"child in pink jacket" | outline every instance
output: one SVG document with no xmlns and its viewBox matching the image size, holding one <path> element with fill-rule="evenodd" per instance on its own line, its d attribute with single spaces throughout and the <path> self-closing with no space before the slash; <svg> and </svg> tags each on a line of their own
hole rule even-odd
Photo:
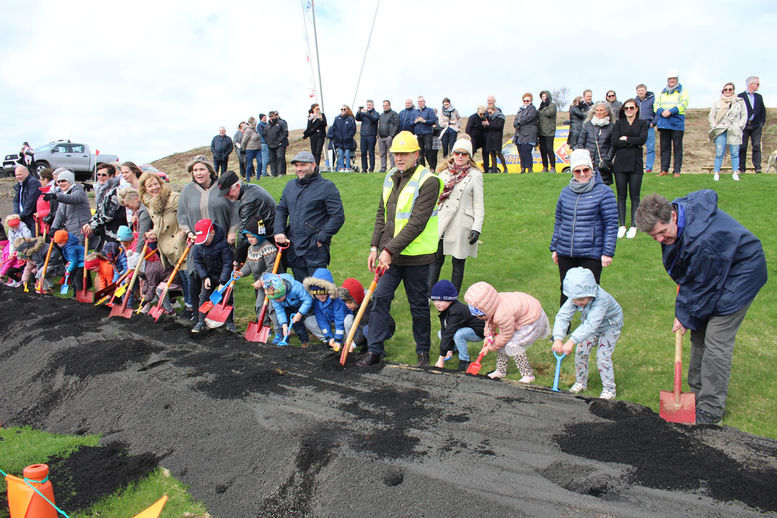
<svg viewBox="0 0 777 518">
<path fill-rule="evenodd" d="M 537 340 L 550 336 L 549 320 L 538 300 L 530 295 L 520 292 L 497 292 L 495 288 L 486 282 L 477 282 L 468 289 L 464 296 L 472 314 L 486 321 L 485 328 L 485 342 L 484 351 L 497 351 L 496 370 L 488 375 L 492 379 L 506 377 L 509 360 L 512 357 L 522 376 L 519 382 L 528 384 L 536 381 L 525 351 Z"/>
</svg>

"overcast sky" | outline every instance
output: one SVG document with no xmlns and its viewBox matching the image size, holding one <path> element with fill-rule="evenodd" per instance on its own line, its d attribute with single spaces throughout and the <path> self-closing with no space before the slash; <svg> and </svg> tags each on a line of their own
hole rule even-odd
<svg viewBox="0 0 777 518">
<path fill-rule="evenodd" d="M 59 138 L 83 141 L 102 152 L 143 163 L 208 143 L 222 124 L 231 136 L 240 120 L 277 108 L 291 129 L 304 127 L 313 82 L 308 64 L 302 6 L 300 0 L 202 1 L 62 2 L 30 0 L 5 9 L 0 20 L 0 98 L 3 102 L 0 147 L 3 154 L 17 151 L 26 139 L 35 147 Z M 773 71 L 777 46 L 777 3 L 771 0 L 745 2 L 707 1 L 641 2 L 627 9 L 628 2 L 585 1 L 382 0 L 356 102 L 389 98 L 398 112 L 407 97 L 425 96 L 429 105 L 438 108 L 444 95 L 466 116 L 492 92 L 505 112 L 516 112 L 523 92 L 566 87 L 574 94 L 591 87 L 596 101 L 611 87 L 622 101 L 633 95 L 635 85 L 641 81 L 657 93 L 664 85 L 667 68 L 678 68 L 681 82 L 689 91 L 691 107 L 709 107 L 726 81 L 733 81 L 740 92 L 748 75 L 759 75 L 766 106 L 777 106 L 777 74 Z M 333 120 L 343 103 L 351 105 L 377 1 L 322 0 L 315 2 L 326 114 Z"/>
</svg>

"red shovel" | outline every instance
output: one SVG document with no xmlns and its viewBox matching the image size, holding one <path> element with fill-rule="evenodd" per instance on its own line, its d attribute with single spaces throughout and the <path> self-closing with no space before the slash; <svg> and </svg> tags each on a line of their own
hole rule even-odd
<svg viewBox="0 0 777 518">
<path fill-rule="evenodd" d="M 84 303 L 90 303 L 90 304 L 94 302 L 94 293 L 87 289 L 87 283 L 88 271 L 86 267 L 86 258 L 88 254 L 88 237 L 86 235 L 84 245 L 84 261 L 83 276 L 82 289 L 76 291 L 76 298 L 77 302 Z"/>
<path fill-rule="evenodd" d="M 269 302 L 269 297 L 265 296 L 257 321 L 253 322 L 249 322 L 248 327 L 243 337 L 248 341 L 266 343 L 270 332 L 270 327 L 264 324 L 264 320 Z M 278 245 L 278 252 L 277 252 L 272 271 L 273 275 L 277 273 L 281 259 L 282 251 L 289 247 L 288 243 L 286 246 Z"/>
<path fill-rule="evenodd" d="M 112 307 L 109 317 L 120 316 L 127 319 L 130 319 L 133 313 L 132 308 L 127 308 L 127 304 L 131 296 L 134 285 L 139 273 L 140 268 L 143 263 L 143 260 L 139 260 L 135 267 L 131 278 L 127 287 L 126 292 L 121 305 Z M 147 243 L 145 243 L 140 256 L 144 258 L 147 247 Z"/>
<path fill-rule="evenodd" d="M 164 313 L 163 304 L 169 290 L 170 285 L 175 277 L 186 258 L 192 246 L 192 242 L 187 242 L 187 246 L 176 264 L 161 294 L 157 305 L 149 310 L 149 315 L 153 317 L 155 322 L 157 322 L 160 316 Z"/>
<path fill-rule="evenodd" d="M 682 363 L 682 344 L 683 338 L 681 333 L 678 329 L 675 334 L 675 364 L 674 387 L 674 391 L 660 391 L 660 409 L 659 416 L 669 422 L 690 424 L 694 424 L 696 419 L 695 400 L 695 393 L 681 393 Z"/>
<path fill-rule="evenodd" d="M 483 358 L 488 352 L 483 349 L 479 354 L 475 362 L 471 363 L 466 370 L 466 374 L 478 375 L 482 367 L 481 362 Z M 493 343 L 493 339 L 490 338 L 485 341 L 489 344 Z"/>
<path fill-rule="evenodd" d="M 224 324 L 226 320 L 232 312 L 233 306 L 228 304 L 228 303 L 233 287 L 231 283 L 224 294 L 222 301 L 218 304 L 214 305 L 212 309 L 207 313 L 206 320 L 206 325 L 211 328 L 217 328 Z"/>
<path fill-rule="evenodd" d="M 349 333 L 343 345 L 340 357 L 340 362 L 342 366 L 345 366 L 351 345 L 360 321 L 375 290 L 378 282 L 385 270 L 382 268 L 378 268 L 365 296 L 351 326 Z"/>
</svg>

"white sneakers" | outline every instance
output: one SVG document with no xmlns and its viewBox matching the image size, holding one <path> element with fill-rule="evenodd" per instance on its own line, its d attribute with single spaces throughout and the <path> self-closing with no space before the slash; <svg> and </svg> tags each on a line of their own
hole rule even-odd
<svg viewBox="0 0 777 518">
<path fill-rule="evenodd" d="M 715 172 L 714 175 L 714 181 L 718 182 L 720 178 L 720 174 L 717 172 Z"/>
<path fill-rule="evenodd" d="M 617 237 L 619 239 L 623 238 L 625 235 L 627 231 L 626 227 L 624 226 L 620 226 L 618 230 Z"/>
<path fill-rule="evenodd" d="M 609 400 L 614 400 L 616 397 L 615 393 L 608 391 L 604 391 L 603 390 L 600 396 L 600 399 Z"/>
<path fill-rule="evenodd" d="M 626 238 L 628 239 L 632 239 L 636 236 L 637 232 L 637 231 L 636 227 L 630 227 L 627 233 L 626 234 Z"/>
<path fill-rule="evenodd" d="M 740 180 L 739 173 L 737 172 L 733 172 L 732 177 L 733 181 L 738 181 Z M 720 180 L 720 174 L 717 172 L 714 173 L 714 178 L 713 178 L 716 182 Z M 620 233 L 619 236 L 620 238 Z"/>
<path fill-rule="evenodd" d="M 570 387 L 569 392 L 574 393 L 578 393 L 582 392 L 586 390 L 586 386 L 579 382 L 575 382 L 571 388 Z"/>
<path fill-rule="evenodd" d="M 532 384 L 535 380 L 536 379 L 534 375 L 530 375 L 528 376 L 523 376 L 519 381 L 519 383 L 528 384 Z"/>
<path fill-rule="evenodd" d="M 488 374 L 488 377 L 492 379 L 500 379 L 505 377 L 506 373 L 496 370 Z"/>
<path fill-rule="evenodd" d="M 735 181 L 739 181 L 739 176 L 738 172 L 734 172 L 732 176 L 733 180 Z"/>
</svg>

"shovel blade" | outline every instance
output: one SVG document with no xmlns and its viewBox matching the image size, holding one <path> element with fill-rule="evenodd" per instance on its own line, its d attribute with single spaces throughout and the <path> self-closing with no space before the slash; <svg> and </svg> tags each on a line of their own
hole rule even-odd
<svg viewBox="0 0 777 518">
<path fill-rule="evenodd" d="M 155 306 L 150 309 L 148 313 L 154 320 L 156 322 L 164 312 L 163 308 L 159 306 Z"/>
<path fill-rule="evenodd" d="M 207 315 L 207 319 L 214 321 L 219 323 L 219 325 L 224 324 L 227 318 L 230 314 L 232 312 L 233 306 L 227 305 L 215 305 L 210 311 Z"/>
<path fill-rule="evenodd" d="M 209 313 L 214 306 L 214 303 L 210 301 L 205 301 L 199 308 L 199 312 L 202 313 Z"/>
<path fill-rule="evenodd" d="M 695 403 L 695 393 L 681 393 L 679 399 L 676 399 L 674 391 L 660 391 L 660 417 L 668 422 L 688 424 L 694 424 L 696 416 Z"/>
<path fill-rule="evenodd" d="M 256 342 L 266 343 L 269 336 L 270 328 L 269 326 L 260 326 L 258 322 L 250 322 L 246 331 L 244 337 L 247 341 Z"/>
<path fill-rule="evenodd" d="M 90 291 L 86 290 L 76 290 L 76 298 L 77 302 L 82 303 L 94 303 L 94 293 Z"/>
<path fill-rule="evenodd" d="M 65 295 L 68 293 L 69 287 L 67 284 L 65 284 L 61 287 L 60 292 L 60 294 Z"/>
<path fill-rule="evenodd" d="M 122 317 L 127 319 L 131 318 L 133 312 L 132 308 L 128 308 L 123 305 L 114 305 L 111 310 L 109 317 Z"/>
<path fill-rule="evenodd" d="M 471 363 L 468 367 L 465 374 L 478 375 L 481 369 L 481 365 L 479 361 L 478 361 Z"/>
<path fill-rule="evenodd" d="M 215 304 L 216 304 L 220 303 L 223 297 L 222 292 L 220 291 L 215 291 L 210 295 L 209 299 L 211 306 Z M 207 302 L 203 304 L 203 305 L 207 304 Z"/>
</svg>

